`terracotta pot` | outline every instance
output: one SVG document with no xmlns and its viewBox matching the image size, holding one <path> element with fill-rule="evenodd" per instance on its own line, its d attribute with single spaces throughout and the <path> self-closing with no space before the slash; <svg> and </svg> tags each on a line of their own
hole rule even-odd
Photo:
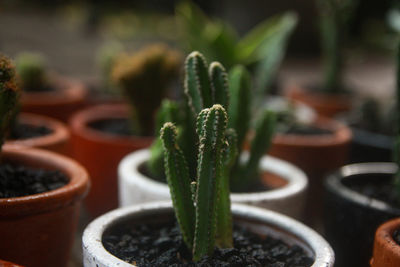
<svg viewBox="0 0 400 267">
<path fill-rule="evenodd" d="M 25 113 L 21 113 L 18 118 L 18 121 L 21 123 L 34 126 L 44 126 L 52 131 L 52 132 L 44 136 L 37 137 L 33 138 L 16 140 L 7 140 L 4 147 L 12 147 L 24 149 L 27 147 L 38 148 L 49 150 L 55 152 L 66 155 L 70 155 L 70 132 L 65 124 L 49 117 L 47 117 L 35 114 Z"/>
<path fill-rule="evenodd" d="M 324 222 L 325 236 L 334 249 L 336 256 L 337 266 L 344 267 L 368 266 L 372 255 L 374 234 L 377 228 L 386 221 L 400 216 L 400 209 L 377 199 L 372 198 L 357 192 L 349 188 L 346 183 L 357 180 L 359 184 L 364 181 L 379 180 L 391 180 L 398 168 L 396 164 L 392 163 L 358 163 L 344 166 L 326 179 L 325 184 L 326 196 L 324 208 Z"/>
<path fill-rule="evenodd" d="M 21 197 L 9 198 L 0 198 L 0 258 L 27 266 L 32 267 L 54 266 L 61 267 L 67 266 L 77 224 L 81 202 L 89 188 L 89 178 L 84 168 L 74 161 L 66 157 L 48 151 L 35 149 L 20 150 L 4 148 L 2 155 L 4 162 L 14 162 L 30 167 L 62 171 L 70 180 L 68 184 L 60 188 L 44 193 Z"/>
<path fill-rule="evenodd" d="M 400 218 L 398 218 L 387 222 L 380 226 L 376 232 L 375 236 L 373 253 L 373 257 L 371 260 L 371 267 L 396 267 L 400 266 L 400 245 L 396 243 L 393 237 L 393 232 L 400 229 Z"/>
<path fill-rule="evenodd" d="M 323 177 L 330 172 L 345 164 L 347 160 L 349 147 L 352 135 L 350 129 L 345 125 L 330 119 L 320 117 L 313 123 L 317 127 L 332 131 L 334 134 L 322 135 L 318 136 L 314 135 L 278 134 L 274 137 L 271 148 L 268 152 L 271 156 L 283 159 L 297 166 L 304 171 L 309 179 L 309 193 L 307 194 L 306 209 L 306 221 L 314 226 L 319 222 L 322 211 L 323 187 Z"/>
<path fill-rule="evenodd" d="M 319 115 L 327 117 L 333 117 L 338 114 L 344 112 L 351 110 L 351 100 L 348 94 L 328 94 L 321 92 L 312 91 L 305 88 L 300 87 L 297 85 L 292 84 L 287 87 L 285 91 L 285 95 L 289 98 L 298 101 L 302 102 L 307 105 L 313 108 Z"/>
<path fill-rule="evenodd" d="M 124 105 L 99 105 L 101 106 L 92 107 L 77 113 L 71 118 L 70 125 L 72 136 L 73 155 L 80 163 L 86 167 L 90 175 L 92 182 L 92 188 L 86 200 L 86 205 L 89 212 L 92 216 L 97 216 L 118 206 L 117 187 L 117 167 L 119 162 L 124 156 L 133 151 L 147 147 L 152 143 L 153 137 L 121 136 L 101 132 L 90 127 L 89 124 L 96 121 L 104 119 L 121 118 L 128 118 L 129 108 Z"/>
<path fill-rule="evenodd" d="M 231 202 L 252 205 L 279 212 L 294 218 L 300 218 L 304 210 L 308 182 L 305 174 L 300 170 L 294 166 L 284 161 L 268 156 L 264 156 L 260 162 L 260 169 L 264 172 L 263 183 L 273 189 L 264 191 L 249 193 L 231 193 Z M 155 180 L 145 175 L 141 169 L 150 156 L 150 151 L 147 149 L 143 150 L 139 150 L 128 155 L 122 160 L 118 168 L 119 184 L 119 197 L 121 206 L 126 206 L 139 204 L 154 201 L 167 200 L 171 200 L 169 189 L 167 184 Z M 244 159 L 249 156 L 246 152 L 241 156 Z"/>
<path fill-rule="evenodd" d="M 24 267 L 20 265 L 19 265 L 6 261 L 0 260 L 0 267 Z"/>
<path fill-rule="evenodd" d="M 174 215 L 172 206 L 170 202 L 154 202 L 117 209 L 98 218 L 89 224 L 85 230 L 83 236 L 83 259 L 85 267 L 130 267 L 135 266 L 119 259 L 108 252 L 104 247 L 102 243 L 102 237 L 105 232 L 111 231 L 125 224 L 133 225 L 143 223 L 156 222 L 160 223 L 169 221 L 174 219 Z M 289 244 L 296 244 L 303 248 L 310 256 L 314 256 L 315 260 L 312 267 L 334 267 L 334 254 L 329 244 L 319 235 L 311 229 L 295 220 L 278 213 L 259 208 L 241 204 L 232 204 L 232 212 L 235 223 L 240 224 L 245 224 L 250 229 L 256 233 L 264 235 L 271 235 L 284 241 Z"/>
<path fill-rule="evenodd" d="M 55 118 L 65 122 L 67 122 L 72 114 L 83 107 L 86 96 L 86 90 L 83 84 L 77 81 L 56 77 L 52 77 L 52 84 L 56 89 L 55 91 L 47 92 L 23 92 L 21 96 L 21 103 L 22 111 L 39 114 Z"/>
</svg>

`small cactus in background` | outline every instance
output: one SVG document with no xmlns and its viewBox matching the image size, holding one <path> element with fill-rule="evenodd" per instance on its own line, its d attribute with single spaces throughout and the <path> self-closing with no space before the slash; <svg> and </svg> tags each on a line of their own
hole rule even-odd
<svg viewBox="0 0 400 267">
<path fill-rule="evenodd" d="M 185 66 L 184 91 L 187 100 L 183 108 L 181 108 L 181 117 L 175 121 L 179 129 L 179 133 L 177 141 L 187 161 L 190 177 L 195 176 L 198 163 L 196 152 L 192 145 L 201 143 L 199 136 L 196 132 L 196 128 L 199 128 L 197 117 L 203 109 L 209 108 L 215 104 L 220 104 L 224 109 L 229 110 L 229 114 L 228 127 L 235 129 L 236 154 L 240 154 L 252 120 L 250 111 L 251 101 L 249 89 L 251 88 L 249 76 L 245 68 L 240 66 L 234 67 L 229 76 L 230 80 L 228 84 L 228 76 L 223 66 L 219 62 L 214 62 L 208 65 L 203 55 L 198 52 L 193 52 L 186 57 Z M 275 114 L 269 111 L 264 111 L 257 121 L 250 153 L 249 161 L 239 162 L 236 156 L 232 166 L 233 172 L 228 174 L 231 177 L 230 182 L 233 189 L 239 191 L 244 191 L 253 186 L 258 180 L 258 164 L 260 159 L 268 148 L 270 144 L 274 130 L 275 120 Z M 160 167 L 153 163 L 162 161 L 162 153 L 160 153 L 160 145 L 155 142 L 151 149 L 151 158 L 149 162 L 148 167 L 151 173 L 159 177 Z"/>
<path fill-rule="evenodd" d="M 46 75 L 46 66 L 44 58 L 40 54 L 24 52 L 19 54 L 16 59 L 16 69 L 21 87 L 25 91 L 30 91 L 34 92 L 45 91 L 49 90 L 48 83 Z"/>
<path fill-rule="evenodd" d="M 19 92 L 15 79 L 15 70 L 12 64 L 10 59 L 5 56 L 0 54 L 0 151 L 10 127 L 15 118 L 17 111 L 17 106 L 18 102 Z"/>
<path fill-rule="evenodd" d="M 117 42 L 110 42 L 100 47 L 100 48 L 97 52 L 96 56 L 96 60 L 101 76 L 102 80 L 102 84 L 100 89 L 105 93 L 110 94 L 115 94 L 118 92 L 114 89 L 115 85 L 112 79 L 112 70 L 118 56 L 122 53 L 123 49 L 122 45 Z"/>
<path fill-rule="evenodd" d="M 119 56 L 113 68 L 112 75 L 113 82 L 119 86 L 133 108 L 132 113 L 133 128 L 134 132 L 140 135 L 153 135 L 153 130 L 154 114 L 167 92 L 167 88 L 179 73 L 180 61 L 180 56 L 178 52 L 170 49 L 163 45 L 152 45 L 132 55 L 123 55 Z"/>
<path fill-rule="evenodd" d="M 169 186 L 176 216 L 185 243 L 191 251 L 195 262 L 207 255 L 212 255 L 215 246 L 224 247 L 232 247 L 232 218 L 230 210 L 229 189 L 229 170 L 235 158 L 235 150 L 236 144 L 231 144 L 236 138 L 233 130 L 227 131 L 227 115 L 225 109 L 217 103 L 210 108 L 203 109 L 199 114 L 196 121 L 198 138 L 200 142 L 198 149 L 196 178 L 194 182 L 190 178 L 188 166 L 183 153 L 177 142 L 177 131 L 173 123 L 165 123 L 161 131 L 161 136 L 165 153 L 165 165 L 167 181 Z"/>
</svg>

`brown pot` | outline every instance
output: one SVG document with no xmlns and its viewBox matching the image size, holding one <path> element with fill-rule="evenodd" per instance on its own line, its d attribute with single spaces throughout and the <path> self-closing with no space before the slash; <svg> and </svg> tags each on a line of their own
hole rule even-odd
<svg viewBox="0 0 400 267">
<path fill-rule="evenodd" d="M 304 171 L 309 179 L 309 192 L 306 203 L 306 217 L 309 223 L 314 224 L 321 214 L 323 195 L 323 186 L 322 184 L 324 176 L 331 171 L 345 164 L 347 160 L 350 142 L 352 137 L 351 130 L 346 126 L 336 121 L 327 118 L 319 117 L 313 124 L 320 128 L 330 130 L 334 134 L 316 136 L 314 135 L 277 134 L 273 140 L 272 145 L 268 154 L 283 159 L 292 163 Z"/>
<path fill-rule="evenodd" d="M 389 221 L 381 225 L 377 230 L 375 236 L 373 252 L 373 257 L 371 260 L 371 267 L 396 267 L 400 266 L 400 245 L 395 242 L 392 236 L 395 230 L 400 229 L 400 217 Z"/>
<path fill-rule="evenodd" d="M 153 142 L 153 137 L 121 136 L 111 134 L 98 131 L 88 126 L 89 123 L 104 119 L 121 118 L 128 118 L 129 114 L 129 107 L 124 105 L 100 105 L 95 107 L 89 108 L 75 114 L 70 121 L 70 126 L 72 134 L 72 140 L 73 154 L 76 160 L 86 167 L 92 180 L 92 188 L 86 200 L 87 209 L 92 216 L 96 216 L 118 207 L 117 182 L 117 168 L 120 160 L 126 155 L 136 150 L 148 147 Z"/>
<path fill-rule="evenodd" d="M 6 261 L 0 260 L 0 267 L 24 267 L 20 265 L 19 265 Z"/>
<path fill-rule="evenodd" d="M 32 267 L 54 266 L 61 267 L 67 266 L 77 225 L 81 201 L 89 190 L 89 178 L 84 168 L 74 161 L 66 157 L 48 151 L 35 149 L 20 150 L 8 148 L 4 148 L 2 155 L 3 160 L 7 162 L 16 162 L 30 167 L 62 171 L 70 180 L 68 184 L 55 190 L 44 193 L 21 197 L 9 198 L 0 198 L 0 258 L 27 266 Z"/>
<path fill-rule="evenodd" d="M 44 126 L 52 131 L 52 132 L 47 135 L 33 138 L 17 140 L 7 140 L 4 147 L 9 147 L 24 148 L 28 147 L 45 149 L 62 154 L 66 155 L 70 155 L 70 134 L 67 126 L 63 123 L 49 117 L 34 114 L 26 113 L 21 113 L 18 119 L 21 123 L 34 126 Z"/>
<path fill-rule="evenodd" d="M 291 84 L 285 91 L 285 95 L 290 99 L 296 100 L 301 102 L 311 107 L 316 110 L 319 115 L 331 118 L 340 113 L 348 111 L 351 109 L 351 100 L 348 94 L 330 94 L 308 90 L 297 85 Z"/>
<path fill-rule="evenodd" d="M 86 90 L 84 85 L 77 81 L 57 77 L 53 77 L 52 84 L 56 90 L 49 92 L 23 92 L 21 96 L 21 101 L 22 111 L 39 114 L 55 118 L 65 122 L 67 122 L 71 115 L 78 110 L 79 110 L 84 106 L 86 95 Z"/>
</svg>

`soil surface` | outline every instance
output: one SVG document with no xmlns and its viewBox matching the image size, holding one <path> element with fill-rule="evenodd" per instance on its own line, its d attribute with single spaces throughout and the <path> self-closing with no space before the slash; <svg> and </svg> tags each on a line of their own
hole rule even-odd
<svg viewBox="0 0 400 267">
<path fill-rule="evenodd" d="M 314 260 L 306 255 L 304 251 L 297 245 L 289 246 L 281 241 L 270 237 L 263 238 L 253 233 L 242 227 L 235 226 L 233 237 L 234 239 L 234 248 L 222 249 L 216 248 L 213 257 L 205 257 L 197 263 L 190 262 L 191 255 L 183 242 L 178 225 L 171 224 L 163 227 L 152 225 L 140 225 L 135 228 L 120 228 L 113 233 L 109 233 L 103 236 L 103 244 L 110 253 L 123 260 L 132 264 L 136 264 L 140 267 L 161 266 L 234 266 L 242 267 L 247 266 L 293 267 L 310 266 L 313 264 Z"/>
<path fill-rule="evenodd" d="M 131 125 L 128 119 L 126 118 L 114 118 L 112 119 L 104 119 L 95 121 L 90 123 L 89 126 L 90 127 L 99 131 L 115 135 L 128 136 L 132 136 Z"/>
<path fill-rule="evenodd" d="M 10 134 L 8 138 L 12 140 L 17 140 L 33 138 L 38 137 L 45 136 L 53 132 L 52 131 L 52 130 L 44 126 L 35 126 L 27 124 L 20 123 L 16 123 L 11 129 Z"/>
<path fill-rule="evenodd" d="M 395 230 L 392 236 L 395 242 L 399 245 L 400 245 L 400 229 L 396 229 L 398 230 Z"/>
<path fill-rule="evenodd" d="M 67 184 L 69 180 L 64 174 L 58 171 L 53 171 L 40 169 L 36 169 L 14 164 L 4 163 L 0 165 L 0 198 L 7 198 L 18 197 L 37 194 L 57 189 Z"/>
<path fill-rule="evenodd" d="M 351 179 L 344 179 L 342 183 L 349 188 L 362 194 L 369 197 L 380 200 L 394 207 L 400 208 L 400 198 L 394 184 L 393 178 L 389 175 L 380 175 L 373 174 L 366 176 L 367 175 L 360 176 L 360 180 L 356 177 Z"/>
<path fill-rule="evenodd" d="M 286 134 L 305 135 L 330 135 L 334 133 L 330 130 L 324 129 L 310 125 L 306 125 L 294 124 L 287 128 L 284 132 Z"/>
<path fill-rule="evenodd" d="M 32 93 L 37 92 L 52 92 L 58 90 L 54 87 L 52 86 L 44 86 L 40 87 L 34 87 L 36 88 L 25 87 L 24 86 L 23 91 Z"/>
</svg>

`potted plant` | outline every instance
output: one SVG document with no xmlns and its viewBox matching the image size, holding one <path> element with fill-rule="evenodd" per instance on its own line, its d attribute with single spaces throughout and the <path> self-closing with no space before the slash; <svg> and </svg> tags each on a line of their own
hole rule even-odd
<svg viewBox="0 0 400 267">
<path fill-rule="evenodd" d="M 400 216 L 400 199 L 398 191 L 399 181 L 398 166 L 400 162 L 400 156 L 395 153 L 394 163 L 387 162 L 361 163 L 348 165 L 341 168 L 334 174 L 328 177 L 325 182 L 326 199 L 324 208 L 325 212 L 324 227 L 325 225 L 326 236 L 331 243 L 337 255 L 337 262 L 342 266 L 363 266 L 367 265 L 371 257 L 374 233 L 379 225 L 390 219 Z M 400 95 L 400 83 L 398 83 L 396 100 Z M 399 106 L 397 103 L 396 117 L 398 120 L 400 112 Z M 397 141 L 393 150 L 398 152 L 400 147 Z M 399 134 L 400 125 L 397 121 L 397 133 Z M 397 75 L 397 79 L 400 80 L 400 75 Z M 400 64 L 400 58 L 398 58 L 398 64 Z"/>
<path fill-rule="evenodd" d="M 256 124 L 255 136 L 249 153 L 241 153 L 245 137 L 250 125 L 250 117 L 249 76 L 243 67 L 235 67 L 231 73 L 228 85 L 228 76 L 221 64 L 214 62 L 208 65 L 204 57 L 198 52 L 193 52 L 186 58 L 185 71 L 185 93 L 187 101 L 179 107 L 176 103 L 169 101 L 164 101 L 158 113 L 158 120 L 157 127 L 168 121 L 176 122 L 180 131 L 178 141 L 188 160 L 190 174 L 194 176 L 197 164 L 197 158 L 193 145 L 199 145 L 199 140 L 196 134 L 196 117 L 203 107 L 209 107 L 215 103 L 223 103 L 225 107 L 229 107 L 229 126 L 238 132 L 237 143 L 238 155 L 242 154 L 241 159 L 236 159 L 233 165 L 233 170 L 230 174 L 230 184 L 233 189 L 232 200 L 236 202 L 246 203 L 272 209 L 298 218 L 301 217 L 307 184 L 307 180 L 303 172 L 291 165 L 275 158 L 263 156 L 269 145 L 273 130 L 274 116 L 270 111 L 262 113 Z M 170 198 L 164 174 L 162 146 L 161 141 L 156 140 L 150 149 L 137 151 L 125 157 L 121 162 L 119 168 L 119 193 L 121 206 L 136 204 L 153 200 L 165 200 Z"/>
<path fill-rule="evenodd" d="M 23 265 L 35 267 L 44 266 L 67 266 L 68 261 L 78 220 L 80 204 L 89 189 L 89 181 L 86 171 L 74 161 L 58 154 L 39 149 L 19 149 L 5 148 L 1 150 L 6 134 L 9 130 L 10 123 L 15 113 L 18 96 L 18 91 L 14 77 L 14 70 L 10 67 L 10 62 L 3 58 L 0 62 L 0 150 L 1 154 L 0 170 L 0 257 L 4 260 L 16 262 Z"/>
<path fill-rule="evenodd" d="M 197 131 L 201 145 L 198 148 L 198 163 L 195 180 L 191 179 L 189 168 L 183 152 L 178 146 L 176 126 L 169 122 L 165 123 L 161 131 L 161 137 L 165 153 L 165 169 L 178 229 L 174 227 L 170 203 L 156 203 L 117 210 L 103 216 L 88 226 L 84 233 L 83 240 L 85 266 L 117 266 L 165 265 L 191 263 L 214 266 L 235 264 L 240 266 L 257 265 L 266 266 L 274 264 L 292 264 L 298 266 L 333 266 L 334 260 L 333 253 L 328 244 L 313 231 L 289 218 L 270 212 L 242 205 L 234 206 L 232 218 L 229 194 L 229 172 L 234 163 L 237 150 L 235 130 L 227 128 L 227 113 L 221 105 L 217 104 L 202 110 L 197 118 Z M 131 223 L 132 216 L 142 223 L 146 221 L 149 226 L 147 233 L 156 233 L 157 237 L 151 238 L 137 225 Z M 273 237 L 275 231 L 262 233 L 258 227 L 270 227 L 276 227 L 285 234 L 272 240 L 265 236 Z M 304 245 L 309 245 L 315 254 L 313 259 L 306 251 Z M 281 251 L 274 255 L 273 251 L 277 244 Z M 286 239 L 288 234 L 294 235 L 294 239 Z M 289 245 L 296 239 L 301 242 L 294 242 L 297 246 Z M 130 247 L 135 243 L 140 245 L 135 248 Z M 233 217 L 237 226 L 233 229 Z M 119 223 L 122 218 L 127 224 Z M 124 235 L 125 246 L 121 243 Z M 251 221 L 246 227 L 246 219 Z M 116 227 L 108 227 L 110 222 Z M 131 229 L 124 228 L 131 224 Z M 304 231 L 300 237 L 299 231 Z M 293 230 L 288 232 L 289 226 Z M 153 219 L 157 216 L 157 222 Z M 297 252 L 292 251 L 296 247 Z"/>
<path fill-rule="evenodd" d="M 163 45 L 153 45 L 129 56 L 121 56 L 115 64 L 113 72 L 113 78 L 120 87 L 130 105 L 117 104 L 111 105 L 100 105 L 83 110 L 75 114 L 70 121 L 70 126 L 72 134 L 73 152 L 75 158 L 87 168 L 93 182 L 92 189 L 86 201 L 88 210 L 91 215 L 95 216 L 117 207 L 117 166 L 122 157 L 135 150 L 147 147 L 151 144 L 154 132 L 153 128 L 154 114 L 171 83 L 179 71 L 180 59 L 177 53 Z"/>
<path fill-rule="evenodd" d="M 373 256 L 371 260 L 371 267 L 394 267 L 400 265 L 400 240 L 399 236 L 400 224 L 400 219 L 397 218 L 384 223 L 377 230 L 375 236 L 374 243 Z"/>
<path fill-rule="evenodd" d="M 291 85 L 286 89 L 286 93 L 289 98 L 295 99 L 303 102 L 314 108 L 320 115 L 332 117 L 342 112 L 351 110 L 351 98 L 343 83 L 343 72 L 344 56 L 343 47 L 346 38 L 348 26 L 348 22 L 355 7 L 357 1 L 353 0 L 337 1 L 339 0 L 315 0 L 320 14 L 320 28 L 321 42 L 324 64 L 324 75 L 322 85 L 308 88 L 304 88 L 297 85 Z"/>
<path fill-rule="evenodd" d="M 20 85 L 22 89 L 21 100 L 21 108 L 23 112 L 27 112 L 39 114 L 58 119 L 62 121 L 67 122 L 70 116 L 76 111 L 83 107 L 86 95 L 86 90 L 82 83 L 53 74 L 48 73 L 45 65 L 45 61 L 42 56 L 38 54 L 25 52 L 18 55 L 16 59 L 16 67 Z"/>
</svg>

